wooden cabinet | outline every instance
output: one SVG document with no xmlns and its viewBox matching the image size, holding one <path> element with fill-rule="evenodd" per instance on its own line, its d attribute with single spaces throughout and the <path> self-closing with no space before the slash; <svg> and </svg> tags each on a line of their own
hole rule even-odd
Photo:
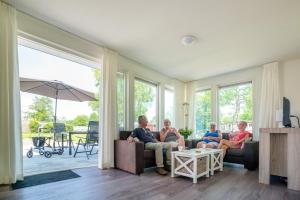
<svg viewBox="0 0 300 200">
<path fill-rule="evenodd" d="M 300 128 L 261 128 L 259 137 L 260 139 L 259 148 L 259 182 L 265 184 L 270 184 L 270 175 L 274 175 L 286 177 L 288 178 L 288 188 L 291 189 L 300 191 L 300 133 Z"/>
</svg>

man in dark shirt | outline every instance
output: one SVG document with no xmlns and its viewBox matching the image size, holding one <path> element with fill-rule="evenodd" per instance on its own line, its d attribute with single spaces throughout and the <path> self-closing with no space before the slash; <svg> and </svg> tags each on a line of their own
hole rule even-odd
<svg viewBox="0 0 300 200">
<path fill-rule="evenodd" d="M 163 156 L 163 149 L 166 149 L 166 161 L 169 166 L 171 162 L 171 153 L 172 147 L 170 143 L 159 142 L 153 135 L 146 127 L 147 127 L 148 120 L 147 120 L 146 116 L 143 115 L 138 117 L 139 127 L 139 128 L 134 129 L 132 133 L 128 138 L 128 142 L 134 142 L 134 138 L 137 138 L 145 144 L 145 149 L 155 150 L 155 154 L 157 169 L 156 171 L 161 175 L 166 175 L 168 172 L 164 169 Z"/>
</svg>

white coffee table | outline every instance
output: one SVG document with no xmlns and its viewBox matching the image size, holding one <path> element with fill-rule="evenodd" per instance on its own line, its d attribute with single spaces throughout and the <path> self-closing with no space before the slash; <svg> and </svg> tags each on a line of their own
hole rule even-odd
<svg viewBox="0 0 300 200">
<path fill-rule="evenodd" d="M 178 175 L 193 178 L 193 183 L 197 183 L 197 178 L 204 176 L 209 177 L 209 174 L 213 175 L 215 170 L 223 171 L 223 167 L 222 150 L 216 149 L 206 149 L 195 149 L 179 151 L 173 151 L 171 161 L 172 161 L 171 166 L 171 177 L 174 177 Z"/>
<path fill-rule="evenodd" d="M 210 157 L 210 174 L 213 175 L 214 175 L 214 171 L 218 170 L 223 171 L 223 150 L 219 149 L 217 149 L 205 148 L 200 150 L 209 153 Z"/>
<path fill-rule="evenodd" d="M 210 154 L 207 152 L 198 152 L 194 149 L 190 150 L 176 151 L 172 152 L 171 165 L 171 177 L 175 177 L 175 175 L 179 175 L 187 177 L 193 178 L 193 183 L 197 183 L 197 179 L 200 177 L 204 176 L 209 177 L 209 160 Z"/>
</svg>

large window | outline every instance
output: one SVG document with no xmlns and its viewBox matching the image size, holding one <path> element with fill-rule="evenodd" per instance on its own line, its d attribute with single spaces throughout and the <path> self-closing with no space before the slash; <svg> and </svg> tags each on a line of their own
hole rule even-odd
<svg viewBox="0 0 300 200">
<path fill-rule="evenodd" d="M 196 92 L 195 97 L 195 118 L 194 116 L 195 122 L 195 128 L 196 132 L 195 135 L 197 137 L 201 137 L 203 133 L 209 130 L 209 125 L 212 119 L 211 104 L 211 90 L 204 90 Z"/>
<path fill-rule="evenodd" d="M 157 128 L 157 85 L 154 84 L 143 80 L 139 79 L 136 78 L 134 84 L 134 98 L 135 108 L 134 113 L 135 121 L 134 126 L 138 128 L 138 122 L 137 120 L 139 115 L 146 115 L 148 119 L 149 123 L 148 124 L 148 128 L 153 131 L 158 129 Z"/>
<path fill-rule="evenodd" d="M 247 130 L 252 131 L 253 108 L 252 89 L 252 83 L 242 83 L 244 84 L 239 84 L 225 87 L 221 87 L 219 91 L 219 117 L 220 127 L 222 131 L 232 131 L 237 130 L 237 123 L 242 120 L 248 122 Z"/>
<path fill-rule="evenodd" d="M 119 130 L 125 130 L 125 77 L 124 73 L 118 72 L 117 75 L 117 121 Z"/>
<path fill-rule="evenodd" d="M 174 99 L 175 95 L 174 94 L 174 90 L 169 89 L 165 89 L 164 98 L 164 117 L 170 120 L 171 121 L 173 126 L 175 126 L 175 117 L 174 102 L 175 104 Z"/>
</svg>

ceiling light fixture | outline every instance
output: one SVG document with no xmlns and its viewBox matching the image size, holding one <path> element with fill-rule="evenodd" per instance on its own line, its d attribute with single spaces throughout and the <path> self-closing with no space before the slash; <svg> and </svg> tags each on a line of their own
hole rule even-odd
<svg viewBox="0 0 300 200">
<path fill-rule="evenodd" d="M 184 46 L 190 46 L 194 45 L 197 41 L 197 38 L 195 36 L 191 35 L 186 35 L 182 37 L 181 42 Z"/>
</svg>

